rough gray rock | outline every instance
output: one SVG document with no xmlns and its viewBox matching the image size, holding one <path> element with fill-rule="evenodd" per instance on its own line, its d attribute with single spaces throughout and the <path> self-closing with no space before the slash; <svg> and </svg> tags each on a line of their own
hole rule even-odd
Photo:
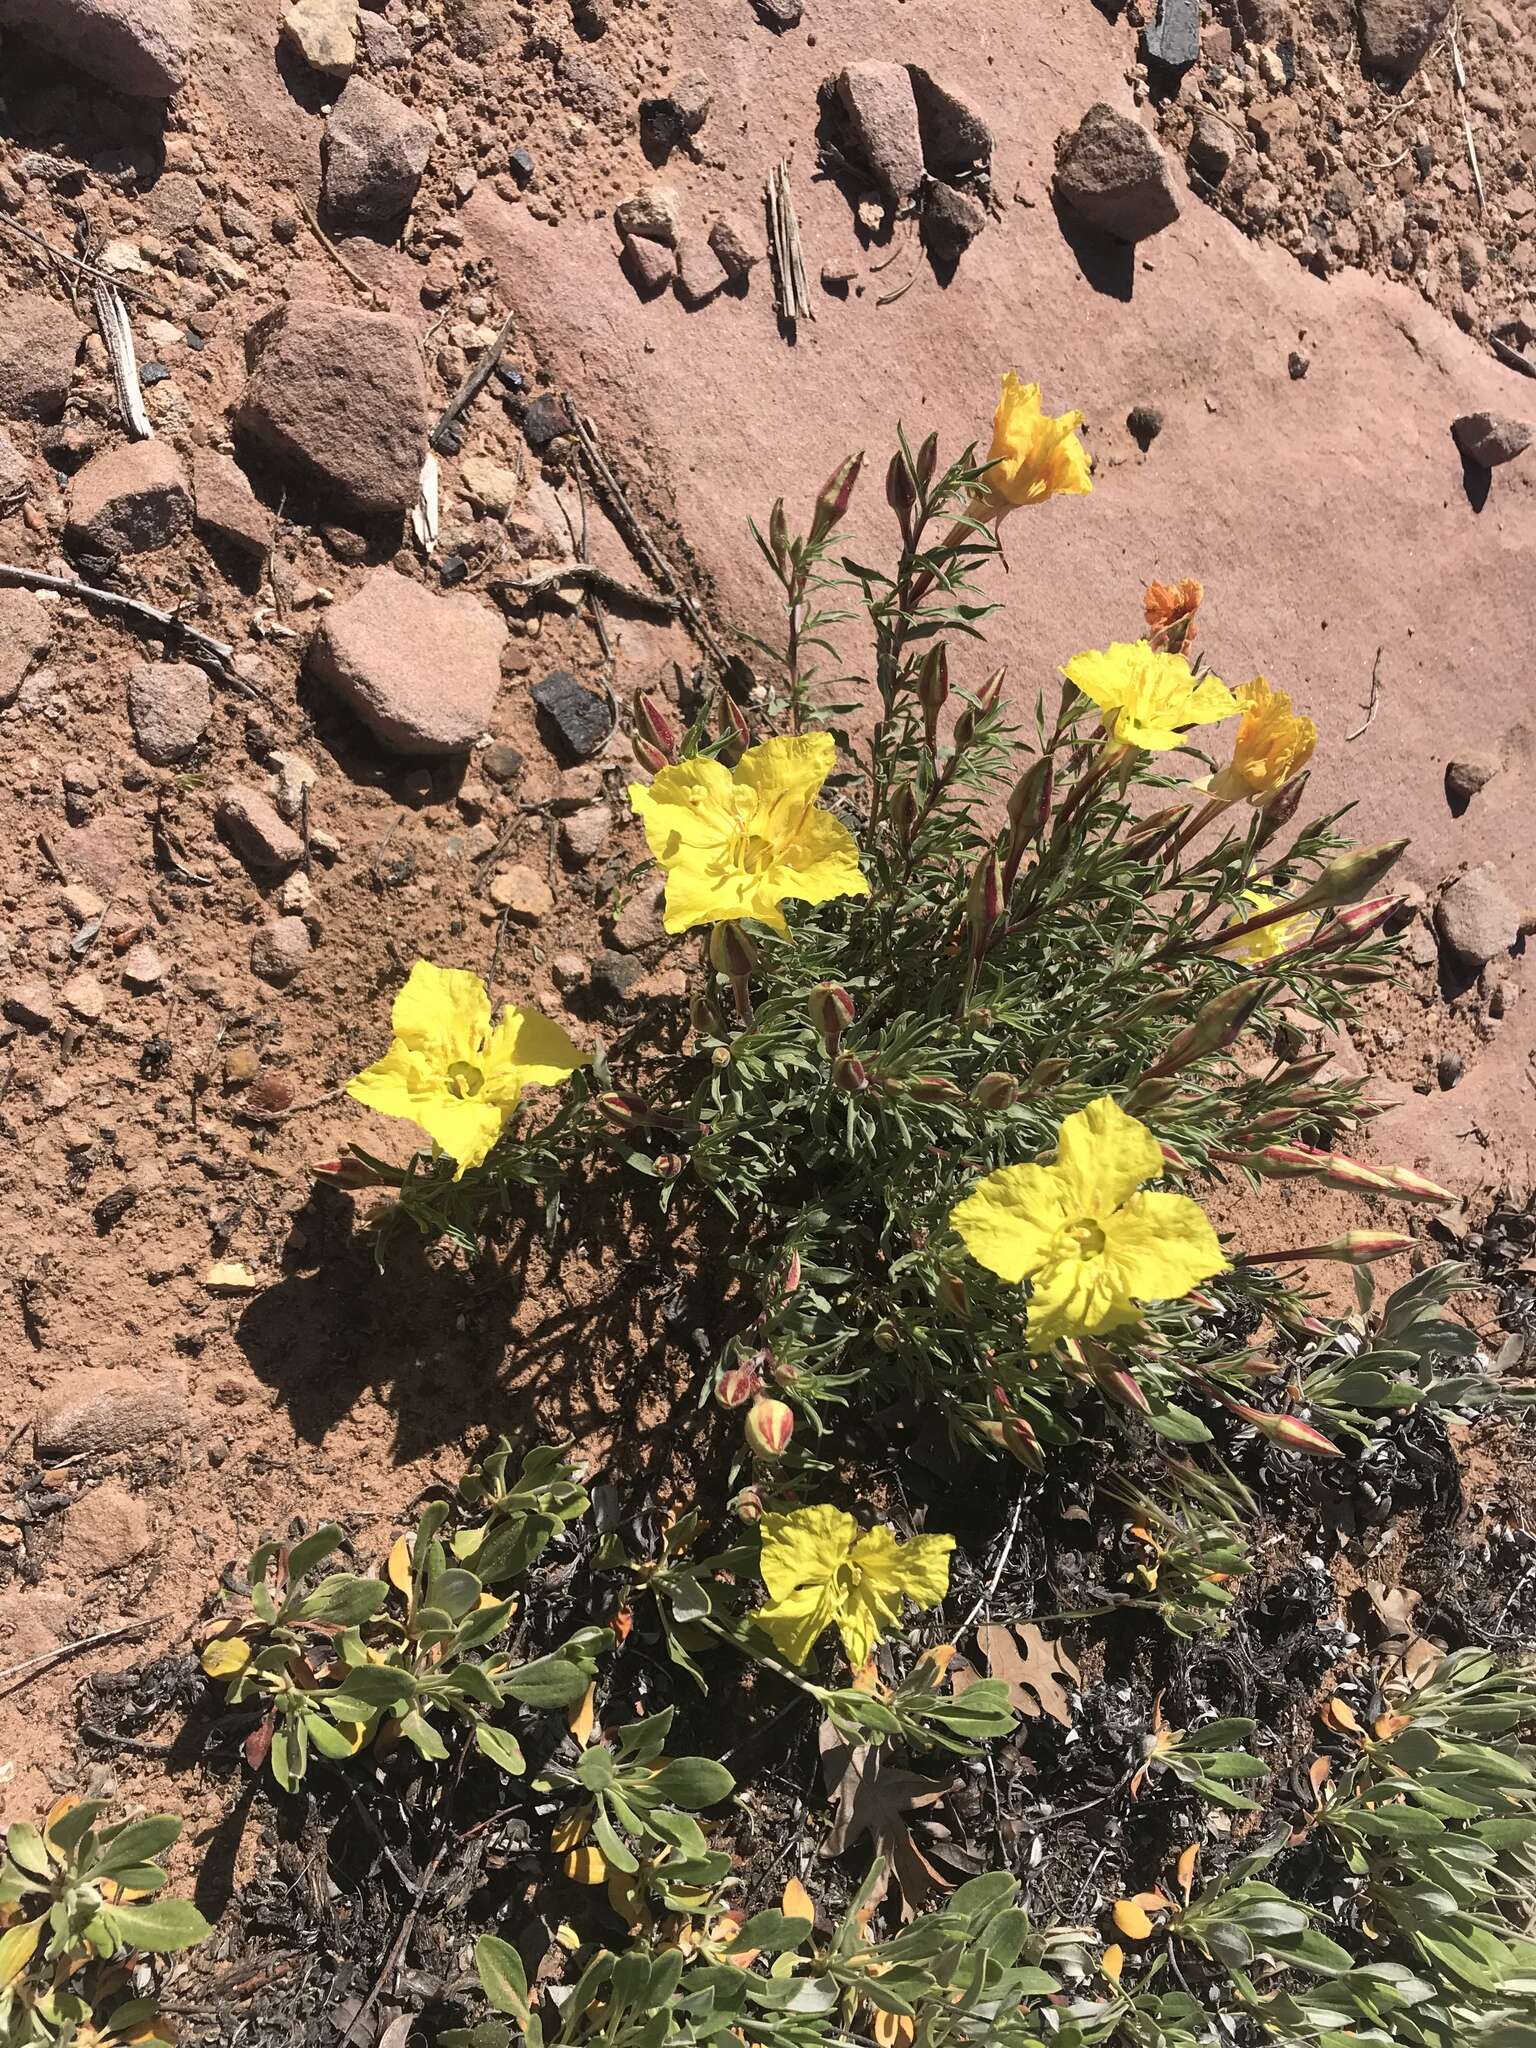
<svg viewBox="0 0 1536 2048">
<path fill-rule="evenodd" d="M 625 238 L 621 260 L 626 274 L 640 297 L 645 300 L 658 296 L 673 279 L 676 272 L 676 260 L 673 250 L 661 241 L 630 234 Z"/>
<path fill-rule="evenodd" d="M 345 700 L 384 746 L 407 755 L 441 755 L 464 751 L 489 726 L 500 685 L 500 656 L 508 635 L 498 615 L 468 594 L 438 594 L 387 566 L 373 569 L 357 593 L 325 614 L 312 643 L 309 660 L 313 673 Z"/>
<path fill-rule="evenodd" d="M 0 514 L 13 510 L 18 503 L 30 495 L 32 490 L 31 472 L 25 457 L 8 436 L 0 431 Z"/>
<path fill-rule="evenodd" d="M 911 78 L 903 65 L 867 60 L 846 66 L 837 78 L 837 92 L 852 127 L 858 149 L 890 201 L 899 204 L 911 198 L 922 181 L 925 166 L 921 131 Z"/>
<path fill-rule="evenodd" d="M 303 858 L 304 843 L 292 826 L 285 822 L 266 795 L 246 784 L 229 784 L 221 794 L 215 812 L 215 823 L 247 867 L 281 870 L 293 867 Z"/>
<path fill-rule="evenodd" d="M 164 440 L 152 439 L 107 450 L 91 459 L 72 481 L 68 501 L 66 543 L 75 549 L 108 556 L 131 555 L 161 549 L 188 531 L 192 520 L 192 499 L 185 472 L 173 448 Z"/>
<path fill-rule="evenodd" d="M 375 226 L 397 223 L 410 209 L 430 157 L 436 131 L 427 119 L 367 79 L 353 77 L 340 95 L 326 123 L 324 161 L 324 197 L 328 211 L 338 219 Z"/>
<path fill-rule="evenodd" d="M 924 243 L 940 263 L 955 263 L 988 223 L 984 206 L 966 192 L 944 183 L 932 183 L 926 189 L 921 220 L 921 230 Z"/>
<path fill-rule="evenodd" d="M 733 214 L 725 214 L 718 217 L 709 228 L 708 244 L 728 276 L 735 281 L 747 280 L 752 269 L 763 259 L 764 251 L 760 234 L 756 234 L 741 217 Z"/>
<path fill-rule="evenodd" d="M 52 422 L 62 416 L 84 329 L 68 305 L 41 292 L 0 292 L 0 414 Z"/>
<path fill-rule="evenodd" d="M 326 76 L 341 79 L 349 78 L 356 63 L 359 8 L 358 0 L 295 0 L 286 12 L 282 25 L 282 39 L 311 68 Z"/>
<path fill-rule="evenodd" d="M 569 758 L 586 759 L 597 753 L 606 742 L 613 726 L 610 712 L 604 699 L 583 687 L 571 673 L 556 669 L 545 676 L 530 692 L 540 720 L 557 753 Z"/>
<path fill-rule="evenodd" d="M 1473 973 L 1512 948 L 1519 934 L 1521 915 L 1491 868 L 1485 865 L 1474 868 L 1454 882 L 1444 892 L 1435 908 L 1435 926 L 1443 946 L 1464 971 Z"/>
<path fill-rule="evenodd" d="M 990 164 L 995 141 L 988 125 L 963 101 L 919 65 L 905 66 L 916 105 L 923 161 L 930 175 L 950 181 Z"/>
<path fill-rule="evenodd" d="M 1457 757 L 1448 762 L 1445 773 L 1446 792 L 1452 806 L 1464 810 L 1471 801 L 1499 772 L 1500 764 L 1496 756 L 1488 753 L 1477 753 Z"/>
<path fill-rule="evenodd" d="M 1240 151 L 1239 137 L 1229 125 L 1214 114 L 1202 112 L 1196 116 L 1193 133 L 1188 148 L 1188 158 L 1191 168 L 1213 186 L 1219 185 L 1233 165 Z"/>
<path fill-rule="evenodd" d="M 1452 434 L 1461 453 L 1471 462 L 1485 469 L 1491 469 L 1513 460 L 1530 445 L 1535 430 L 1528 424 L 1511 416 L 1482 411 L 1458 417 L 1452 424 Z"/>
<path fill-rule="evenodd" d="M 614 226 L 621 236 L 645 239 L 675 246 L 679 236 L 680 216 L 677 195 L 671 186 L 655 185 L 643 189 L 620 203 L 614 210 Z"/>
<path fill-rule="evenodd" d="M 172 1372 L 147 1372 L 136 1368 L 130 1372 L 84 1369 L 67 1372 L 35 1414 L 33 1425 L 34 1454 L 46 1461 L 126 1449 L 186 1433 L 189 1427 L 185 1382 Z"/>
<path fill-rule="evenodd" d="M 679 243 L 676 254 L 676 295 L 691 310 L 705 305 L 722 291 L 729 280 L 727 273 L 709 243 L 692 236 L 685 236 Z"/>
<path fill-rule="evenodd" d="M 1417 69 L 1449 13 L 1450 0 L 1356 0 L 1362 65 L 1398 83 L 1406 81 Z"/>
<path fill-rule="evenodd" d="M 416 499 L 428 428 L 427 390 L 412 327 L 397 315 L 364 312 L 326 302 L 296 300 L 255 330 L 248 343 L 256 359 L 236 421 L 239 431 L 277 464 L 364 521 L 401 518 Z"/>
<path fill-rule="evenodd" d="M 1153 136 L 1136 121 L 1102 102 L 1091 106 L 1076 129 L 1063 136 L 1057 143 L 1055 189 L 1060 201 L 1091 226 L 1121 240 L 1135 243 L 1172 224 L 1180 210 L 1164 153 Z"/>
<path fill-rule="evenodd" d="M 128 674 L 128 708 L 138 753 L 152 765 L 163 766 L 188 758 L 202 740 L 212 716 L 211 691 L 207 675 L 193 664 L 178 662 L 152 662 L 137 664 Z"/>
<path fill-rule="evenodd" d="M 51 615 L 48 607 L 32 592 L 21 589 L 0 589 L 0 707 L 11 704 L 31 668 L 46 657 L 52 641 Z"/>
<path fill-rule="evenodd" d="M 190 0 L 0 0 L 0 27 L 19 30 L 120 93 L 136 98 L 165 99 L 175 94 L 186 77 L 191 52 L 192 21 Z"/>
</svg>

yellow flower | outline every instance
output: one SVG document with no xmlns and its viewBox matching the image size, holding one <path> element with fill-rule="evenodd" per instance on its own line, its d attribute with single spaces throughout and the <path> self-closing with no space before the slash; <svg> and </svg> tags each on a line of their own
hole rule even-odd
<svg viewBox="0 0 1536 2048">
<path fill-rule="evenodd" d="M 1029 1330 L 1040 1341 L 1104 1331 L 1139 1319 L 1138 1302 L 1175 1300 L 1227 1266 L 1211 1224 L 1195 1201 L 1180 1195 L 1136 1190 L 1165 1171 L 1161 1147 L 1148 1129 L 1105 1095 L 1062 1121 L 1054 1164 L 1008 1166 L 987 1176 L 953 1211 L 950 1220 L 976 1261 L 1012 1284 L 1030 1279 Z"/>
<path fill-rule="evenodd" d="M 1286 951 L 1316 928 L 1320 918 L 1315 914 L 1299 913 L 1251 932 L 1220 946 L 1215 950 L 1247 963 L 1257 963 L 1271 959 Z M 1282 899 L 1257 890 L 1246 890 L 1241 893 L 1250 910 L 1234 922 L 1240 923 L 1275 908 Z"/>
<path fill-rule="evenodd" d="M 1005 377 L 996 411 L 987 473 L 972 506 L 973 517 L 998 518 L 1020 506 L 1040 504 L 1057 494 L 1088 494 L 1092 489 L 1089 457 L 1077 435 L 1084 416 L 1075 410 L 1054 417 L 1043 414 L 1039 384 L 1022 385 L 1012 370 Z"/>
<path fill-rule="evenodd" d="M 1184 655 L 1157 651 L 1146 641 L 1113 644 L 1107 650 L 1081 652 L 1060 671 L 1101 709 L 1106 730 L 1116 741 L 1153 752 L 1177 747 L 1187 728 L 1219 722 L 1235 714 L 1239 704 L 1221 680 L 1209 674 L 1196 677 Z"/>
<path fill-rule="evenodd" d="M 919 1606 L 935 1606 L 948 1595 L 952 1535 L 918 1535 L 903 1544 L 881 1525 L 864 1531 L 849 1513 L 821 1505 L 762 1516 L 760 1571 L 771 1598 L 753 1617 L 789 1662 L 804 1666 L 823 1631 L 835 1625 L 855 1673 L 865 1665 L 876 1643 L 899 1622 L 903 1595 Z"/>
<path fill-rule="evenodd" d="M 857 845 L 845 826 L 814 802 L 835 762 L 835 742 L 829 732 L 773 738 L 747 750 L 734 770 L 702 755 L 662 769 L 650 785 L 630 785 L 631 807 L 643 821 L 651 853 L 667 873 L 664 926 L 672 934 L 702 925 L 751 917 L 784 934 L 788 929 L 779 904 L 788 897 L 817 904 L 841 896 L 867 896 L 870 886 L 860 869 Z"/>
<path fill-rule="evenodd" d="M 1316 744 L 1316 729 L 1312 719 L 1293 713 L 1290 694 L 1274 691 L 1262 675 L 1236 689 L 1235 701 L 1242 714 L 1230 764 L 1209 780 L 1210 796 L 1227 803 L 1264 801 L 1289 782 L 1310 760 Z"/>
<path fill-rule="evenodd" d="M 589 1061 L 558 1025 L 539 1014 L 506 1006 L 494 1026 L 487 990 L 476 974 L 417 960 L 392 1009 L 393 1042 L 387 1054 L 348 1084 L 347 1094 L 370 1108 L 417 1123 L 457 1165 L 455 1178 L 484 1159 L 500 1137 L 528 1084 L 555 1085 Z"/>
</svg>

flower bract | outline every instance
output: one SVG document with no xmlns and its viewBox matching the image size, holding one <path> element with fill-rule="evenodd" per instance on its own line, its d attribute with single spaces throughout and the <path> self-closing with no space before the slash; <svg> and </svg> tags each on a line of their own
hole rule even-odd
<svg viewBox="0 0 1536 2048">
<path fill-rule="evenodd" d="M 977 516 L 998 518 L 1017 507 L 1040 504 L 1057 494 L 1088 494 L 1092 488 L 1089 458 L 1078 435 L 1084 415 L 1074 410 L 1054 417 L 1043 413 L 1039 384 L 1023 385 L 1012 370 L 1005 377 L 996 413 L 987 471 L 978 495 Z"/>
<path fill-rule="evenodd" d="M 1149 1130 L 1105 1095 L 1062 1121 L 1054 1163 L 1013 1165 L 988 1174 L 952 1212 L 951 1221 L 973 1259 L 1009 1283 L 1031 1281 L 1028 1325 L 1031 1336 L 1045 1343 L 1066 1336 L 1096 1333 L 1139 1320 L 1139 1303 L 1177 1299 L 1227 1266 L 1214 1230 L 1198 1203 L 1180 1194 L 1138 1191 L 1165 1170 L 1160 1145 Z"/>
<path fill-rule="evenodd" d="M 1316 727 L 1311 719 L 1293 712 L 1290 694 L 1274 690 L 1263 676 L 1238 687 L 1234 694 L 1241 717 L 1231 762 L 1209 780 L 1210 795 L 1226 803 L 1264 801 L 1288 783 L 1311 759 L 1316 743 Z"/>
<path fill-rule="evenodd" d="M 815 801 L 836 759 L 832 734 L 820 732 L 772 738 L 746 750 L 735 769 L 700 755 L 661 770 L 650 785 L 630 785 L 629 801 L 644 825 L 651 853 L 666 872 L 665 929 L 672 933 L 729 920 L 752 918 L 784 934 L 788 929 L 780 904 L 789 898 L 815 903 L 870 893 L 854 839 L 845 826 Z"/>
<path fill-rule="evenodd" d="M 1238 712 L 1238 702 L 1223 682 L 1209 674 L 1196 676 L 1185 656 L 1156 650 L 1146 640 L 1080 653 L 1065 664 L 1062 673 L 1100 708 L 1106 730 L 1117 742 L 1149 751 L 1163 751 L 1179 746 L 1186 729 L 1220 722 Z"/>
<path fill-rule="evenodd" d="M 590 1060 L 556 1023 L 537 1013 L 506 1006 L 494 1024 L 487 988 L 475 974 L 418 960 L 392 1006 L 393 1042 L 387 1054 L 348 1083 L 347 1094 L 372 1109 L 416 1123 L 457 1165 L 456 1177 L 482 1162 L 500 1137 L 528 1085 L 557 1085 Z"/>
<path fill-rule="evenodd" d="M 835 1626 L 853 1670 L 862 1669 L 877 1642 L 898 1624 L 903 1597 L 922 1607 L 935 1606 L 947 1596 L 953 1536 L 922 1533 L 903 1543 L 881 1525 L 864 1531 L 849 1513 L 825 1504 L 762 1516 L 760 1570 L 770 1598 L 752 1617 L 789 1662 L 804 1666 L 824 1630 Z"/>
</svg>

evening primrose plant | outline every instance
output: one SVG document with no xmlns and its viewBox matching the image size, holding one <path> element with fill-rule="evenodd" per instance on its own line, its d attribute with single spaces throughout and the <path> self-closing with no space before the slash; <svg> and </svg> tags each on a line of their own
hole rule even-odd
<svg viewBox="0 0 1536 2048">
<path fill-rule="evenodd" d="M 1450 1198 L 1409 1168 L 1364 1166 L 1348 1150 L 1375 1112 L 1362 1084 L 1336 1071 L 1327 1037 L 1390 966 L 1388 877 L 1404 843 L 1351 848 L 1334 818 L 1301 815 L 1318 730 L 1281 679 L 1224 680 L 1205 658 L 1198 579 L 1147 586 L 1135 625 L 1014 684 L 983 646 L 998 630 L 996 558 L 1025 575 L 1033 520 L 1071 518 L 1094 485 L 1076 412 L 1047 413 L 1040 389 L 1008 375 L 985 457 L 901 441 L 885 470 L 886 539 L 844 543 L 864 457 L 839 464 L 798 533 L 781 500 L 755 537 L 786 609 L 783 635 L 757 640 L 753 688 L 738 673 L 690 720 L 654 693 L 636 699 L 631 804 L 665 888 L 665 927 L 698 949 L 687 1024 L 616 1061 L 513 1009 L 497 1025 L 474 977 L 417 963 L 388 1055 L 353 1085 L 364 1101 L 426 1127 L 438 1150 L 400 1171 L 356 1152 L 338 1171 L 398 1187 L 402 1213 L 472 1251 L 521 1183 L 554 1203 L 600 1148 L 652 1184 L 661 1210 L 722 1221 L 729 1238 L 712 1385 L 723 1404 L 741 1408 L 751 1457 L 792 1472 L 838 1411 L 934 1416 L 961 1445 L 1034 1463 L 1109 1420 L 1188 1446 L 1237 1427 L 1324 1456 L 1334 1445 L 1268 1347 L 1305 1315 L 1309 1269 L 1327 1259 L 1358 1266 L 1414 1247 L 1394 1212 L 1320 1244 L 1239 1245 L 1221 1235 L 1221 1183 L 1305 1177 L 1390 1207 Z"/>
</svg>

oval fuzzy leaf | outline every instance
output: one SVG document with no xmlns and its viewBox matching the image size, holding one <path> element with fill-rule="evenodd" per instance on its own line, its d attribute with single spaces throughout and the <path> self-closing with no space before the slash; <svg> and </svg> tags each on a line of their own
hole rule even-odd
<svg viewBox="0 0 1536 2048">
<path fill-rule="evenodd" d="M 484 1755 L 509 1775 L 521 1776 L 527 1767 L 520 1746 L 509 1732 L 486 1722 L 477 1722 L 474 1731 L 476 1744 Z"/>
<path fill-rule="evenodd" d="M 102 1917 L 122 1946 L 151 1953 L 172 1953 L 191 1947 L 207 1939 L 212 1929 L 200 1911 L 188 1900 L 164 1899 L 132 1906 L 103 1908 Z"/>
<path fill-rule="evenodd" d="M 651 1796 L 684 1811 L 697 1811 L 714 1804 L 728 1796 L 735 1789 L 735 1780 L 724 1766 L 713 1760 L 699 1757 L 673 1759 L 652 1775 L 647 1791 Z"/>
<path fill-rule="evenodd" d="M 494 1935 L 486 1934 L 477 1939 L 474 1952 L 476 1973 L 489 2003 L 498 2011 L 509 2015 L 526 2028 L 529 2018 L 528 1990 L 526 1974 L 520 1955 L 508 1942 Z"/>
</svg>

